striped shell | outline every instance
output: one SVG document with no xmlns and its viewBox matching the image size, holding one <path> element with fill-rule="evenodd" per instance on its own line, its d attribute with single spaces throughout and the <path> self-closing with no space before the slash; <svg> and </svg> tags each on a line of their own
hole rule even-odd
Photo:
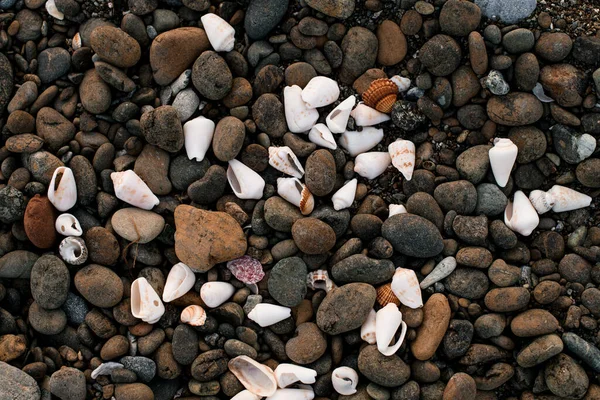
<svg viewBox="0 0 600 400">
<path fill-rule="evenodd" d="M 205 324 L 206 318 L 206 312 L 201 306 L 197 305 L 190 305 L 183 310 L 180 317 L 182 323 L 188 324 L 192 326 L 201 326 Z"/>
<path fill-rule="evenodd" d="M 366 105 L 379 111 L 385 113 L 390 113 L 395 102 L 396 102 L 398 90 L 398 86 L 390 79 L 382 78 L 384 79 L 378 79 L 373 81 L 367 90 L 363 93 L 362 98 Z"/>
<path fill-rule="evenodd" d="M 377 296 L 376 298 L 378 303 L 383 307 L 390 303 L 396 304 L 395 305 L 400 307 L 400 301 L 397 297 L 393 292 L 391 288 L 391 283 L 388 283 L 377 288 Z"/>
</svg>

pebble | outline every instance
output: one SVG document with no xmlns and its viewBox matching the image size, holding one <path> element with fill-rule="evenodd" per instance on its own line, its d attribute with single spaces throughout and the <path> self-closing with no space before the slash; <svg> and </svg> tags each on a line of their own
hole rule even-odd
<svg viewBox="0 0 600 400">
<path fill-rule="evenodd" d="M 562 334 L 562 340 L 569 350 L 580 358 L 596 372 L 600 371 L 600 350 L 595 346 L 574 333 L 570 332 Z"/>
<path fill-rule="evenodd" d="M 464 180 L 458 180 L 458 181 L 443 183 L 436 187 L 434 193 L 434 197 L 442 209 L 447 212 L 454 209 L 458 214 L 467 215 L 471 213 L 475 210 L 477 203 L 477 191 L 475 187 L 471 182 Z"/>
<path fill-rule="evenodd" d="M 98 56 L 116 67 L 125 68 L 131 67 L 138 63 L 141 56 L 141 49 L 139 44 L 136 40 L 120 29 L 112 26 L 99 26 L 91 32 L 90 41 L 91 46 Z"/>
<path fill-rule="evenodd" d="M 194 86 L 201 95 L 211 100 L 218 100 L 222 99 L 228 94 L 232 87 L 233 78 L 231 72 L 224 59 L 215 52 L 211 51 L 204 51 L 194 63 L 192 70 L 192 81 Z"/>
<path fill-rule="evenodd" d="M 402 61 L 406 56 L 408 49 L 407 41 L 399 26 L 391 20 L 386 20 L 381 23 L 377 29 L 377 37 L 379 46 L 378 50 L 377 61 L 380 64 L 387 66 L 392 66 Z"/>
<path fill-rule="evenodd" d="M 448 382 L 444 390 L 443 396 L 443 400 L 451 400 L 455 399 L 474 400 L 477 398 L 477 388 L 474 379 L 470 375 L 460 372 L 453 375 Z"/>
<path fill-rule="evenodd" d="M 42 35 L 43 18 L 37 13 L 27 8 L 18 12 L 14 18 L 19 24 L 19 29 L 15 36 L 16 39 L 25 44 L 28 40 L 37 41 Z"/>
<path fill-rule="evenodd" d="M 442 340 L 450 322 L 451 312 L 447 298 L 443 294 L 436 293 L 429 298 L 423 307 L 423 321 L 421 325 L 417 330 L 416 337 L 410 344 L 410 348 L 415 358 L 422 361 L 430 359 L 434 355 Z"/>
<path fill-rule="evenodd" d="M 11 101 L 8 103 L 7 110 L 10 113 L 17 110 L 23 110 L 29 106 L 35 101 L 38 96 L 38 91 L 37 87 L 35 83 L 31 81 L 27 81 L 22 84 L 16 92 Z"/>
<path fill-rule="evenodd" d="M 558 124 L 552 127 L 551 132 L 554 144 L 554 147 L 560 158 L 570 164 L 577 164 L 589 157 L 594 152 L 596 145 L 595 140 L 590 134 L 581 134 L 566 126 Z"/>
<path fill-rule="evenodd" d="M 525 368 L 530 368 L 542 363 L 558 354 L 562 352 L 563 348 L 563 342 L 559 336 L 555 334 L 551 334 L 536 338 L 529 344 L 520 351 L 516 358 L 518 364 Z"/>
<path fill-rule="evenodd" d="M 224 350 L 209 350 L 199 355 L 194 361 L 191 366 L 191 373 L 193 378 L 203 382 L 209 381 L 216 378 L 227 370 L 227 365 L 228 359 Z"/>
<path fill-rule="evenodd" d="M 382 236 L 386 239 L 393 245 L 395 250 L 407 256 L 425 258 L 434 256 L 440 253 L 443 249 L 443 241 L 439 231 L 435 225 L 426 219 L 417 215 L 405 214 L 397 214 L 387 219 L 382 226 Z"/>
<path fill-rule="evenodd" d="M 528 93 L 518 92 L 512 92 L 505 96 L 499 97 L 492 97 L 487 104 L 487 112 L 491 120 L 496 123 L 509 126 L 519 126 L 532 124 L 536 122 L 542 117 L 543 111 L 543 107 L 540 101 L 534 96 Z"/>
<path fill-rule="evenodd" d="M 83 372 L 77 369 L 63 366 L 57 371 L 52 374 L 49 381 L 50 392 L 62 400 L 86 400 L 86 381 Z"/>
<path fill-rule="evenodd" d="M 493 19 L 497 19 L 507 24 L 513 24 L 525 19 L 531 15 L 537 6 L 537 0 L 475 0 L 475 4 L 481 8 L 481 12 L 488 18 Z"/>
<path fill-rule="evenodd" d="M 265 38 L 279 23 L 287 11 L 288 7 L 288 0 L 253 0 L 246 11 L 244 23 L 244 27 L 246 32 L 251 39 L 256 40 Z"/>
<path fill-rule="evenodd" d="M 297 207 L 277 196 L 268 198 L 264 205 L 264 219 L 267 225 L 276 231 L 287 232 L 291 232 L 292 228 L 296 221 L 300 220 L 303 216 Z"/>
<path fill-rule="evenodd" d="M 126 356 L 118 360 L 125 368 L 135 372 L 137 376 L 142 382 L 147 383 L 151 381 L 154 377 L 156 373 L 156 366 L 155 362 L 151 359 L 146 357 L 138 356 Z"/>
<path fill-rule="evenodd" d="M 274 299 L 282 305 L 288 307 L 294 307 L 299 305 L 305 297 L 307 289 L 306 286 L 306 276 L 308 272 L 306 265 L 302 259 L 298 257 L 289 257 L 281 260 L 271 269 L 268 280 L 268 286 L 269 292 Z"/>
<path fill-rule="evenodd" d="M 484 297 L 488 290 L 489 284 L 486 274 L 477 269 L 457 267 L 445 280 L 444 283 L 447 290 L 452 294 L 469 299 L 478 299 Z"/>
<path fill-rule="evenodd" d="M 89 112 L 93 114 L 101 114 L 107 111 L 110 107 L 112 99 L 110 88 L 101 77 L 95 69 L 90 69 L 85 74 L 79 88 L 79 94 L 83 107 Z"/>
<path fill-rule="evenodd" d="M 86 231 L 84 235 L 88 250 L 89 260 L 92 262 L 104 265 L 114 265 L 121 254 L 120 247 L 116 237 L 108 230 L 102 227 L 94 227 Z"/>
<path fill-rule="evenodd" d="M 142 383 L 131 383 L 127 384 L 121 384 L 115 385 L 115 396 L 116 400 L 142 400 L 149 399 L 151 400 L 155 398 L 152 390 L 146 385 Z"/>
<path fill-rule="evenodd" d="M 452 37 L 442 34 L 438 34 L 427 41 L 421 48 L 419 52 L 419 58 L 423 65 L 428 69 L 430 73 L 436 76 L 444 76 L 449 75 L 458 68 L 461 58 L 462 53 L 459 45 Z"/>
<path fill-rule="evenodd" d="M 477 203 L 475 211 L 476 214 L 486 214 L 488 217 L 498 215 L 504 212 L 505 209 L 508 202 L 506 195 L 501 191 L 496 184 L 482 183 L 477 186 Z M 491 225 L 490 230 L 491 232 Z"/>
<path fill-rule="evenodd" d="M 355 8 L 355 0 L 341 0 L 333 2 L 326 0 L 307 0 L 306 3 L 307 5 L 324 14 L 338 19 L 345 19 L 349 17 L 353 12 Z"/>
<path fill-rule="evenodd" d="M 335 281 L 343 283 L 356 282 L 361 282 L 375 285 L 382 283 L 391 279 L 394 273 L 395 269 L 394 263 L 388 260 L 379 260 L 368 257 L 362 254 L 354 254 L 334 264 L 331 270 L 332 276 Z"/>
<path fill-rule="evenodd" d="M 442 349 L 444 354 L 451 359 L 464 355 L 467 351 L 471 343 L 473 337 L 474 329 L 473 325 L 469 321 L 453 319 L 449 324 L 448 329 L 445 334 L 442 343 Z"/>
<path fill-rule="evenodd" d="M 600 187 L 600 177 L 599 173 L 600 165 L 600 160 L 595 158 L 591 158 L 582 162 L 577 166 L 576 173 L 577 180 L 582 184 L 587 187 L 596 188 Z"/>
<path fill-rule="evenodd" d="M 137 158 L 134 165 L 134 171 L 147 185 L 155 195 L 166 195 L 170 193 L 172 189 L 172 185 L 168 177 L 170 157 L 167 152 L 155 146 L 149 145 L 145 145 L 142 151 Z"/>
<path fill-rule="evenodd" d="M 317 324 L 322 331 L 330 335 L 337 335 L 358 328 L 364 323 L 376 300 L 376 290 L 370 285 L 363 283 L 349 283 L 330 291 L 322 302 L 318 309 L 316 320 Z"/>
<path fill-rule="evenodd" d="M 491 146 L 485 145 L 473 146 L 460 154 L 456 160 L 456 167 L 462 177 L 474 184 L 481 182 L 487 173 L 489 166 L 489 156 L 488 154 Z"/>
<path fill-rule="evenodd" d="M 54 226 L 54 209 L 48 198 L 35 195 L 28 203 L 25 211 L 23 223 L 25 231 L 29 240 L 37 247 L 44 249 L 50 248 L 54 245 L 57 236 Z"/>
<path fill-rule="evenodd" d="M 38 56 L 38 76 L 43 83 L 49 83 L 63 76 L 70 70 L 71 64 L 71 57 L 68 51 L 59 47 L 54 47 L 42 51 Z"/>
<path fill-rule="evenodd" d="M 65 265 L 58 257 L 51 255 L 39 257 L 33 266 L 30 279 L 32 296 L 39 304 L 43 304 L 45 308 L 49 310 L 59 308 L 65 301 L 69 290 L 70 280 L 69 271 Z"/>
<path fill-rule="evenodd" d="M 245 136 L 245 127 L 242 121 L 234 117 L 229 116 L 220 120 L 216 126 L 212 143 L 212 148 L 215 155 L 220 161 L 228 161 L 234 159 L 242 149 Z"/>
<path fill-rule="evenodd" d="M 161 106 L 142 115 L 140 124 L 144 137 L 149 144 L 155 145 L 164 150 L 170 152 L 178 152 L 184 145 L 183 130 L 177 110 L 171 106 Z"/>
<path fill-rule="evenodd" d="M 153 212 L 131 207 L 119 210 L 113 214 L 111 221 L 112 227 L 119 236 L 132 242 L 137 242 L 141 244 L 149 243 L 157 237 L 163 230 L 165 222 L 163 217 Z"/>
<path fill-rule="evenodd" d="M 554 64 L 543 67 L 540 71 L 539 79 L 547 95 L 556 100 L 557 104 L 564 107 L 572 107 L 581 105 L 584 93 L 587 86 L 586 77 L 585 73 L 574 66 L 569 64 Z"/>
<path fill-rule="evenodd" d="M 510 130 L 508 138 L 518 147 L 517 162 L 523 164 L 529 163 L 541 158 L 545 154 L 547 146 L 546 137 L 543 132 L 533 126 L 526 126 L 522 127 L 515 127 Z"/>
<path fill-rule="evenodd" d="M 36 118 L 36 128 L 38 136 L 40 136 L 52 151 L 56 151 L 73 139 L 77 130 L 74 125 L 60 113 L 54 109 L 49 107 L 44 107 L 38 111 Z"/>
<path fill-rule="evenodd" d="M 34 378 L 21 370 L 0 360 L 0 374 L 3 378 L 3 385 L 0 386 L 0 397 L 8 399 L 37 400 L 41 398 L 40 390 Z"/>
<path fill-rule="evenodd" d="M 284 107 L 280 100 L 274 94 L 266 93 L 257 98 L 252 107 L 252 114 L 257 127 L 266 133 L 271 137 L 276 138 L 282 137 L 287 131 L 287 125 L 284 112 Z"/>
<path fill-rule="evenodd" d="M 544 371 L 545 382 L 549 390 L 557 396 L 565 398 L 582 398 L 585 394 L 589 385 L 589 379 L 584 368 L 577 363 L 574 359 L 564 353 L 560 353 L 554 358 L 548 362 Z"/>
<path fill-rule="evenodd" d="M 178 363 L 182 365 L 190 365 L 198 355 L 198 340 L 196 331 L 188 325 L 184 324 L 180 324 L 175 329 L 173 333 L 172 343 L 173 345 L 173 356 Z"/>
<path fill-rule="evenodd" d="M 514 334 L 519 337 L 529 337 L 542 335 L 552 333 L 558 329 L 559 324 L 555 317 L 552 314 L 545 310 L 539 309 L 532 309 L 521 313 L 514 318 L 511 322 L 511 329 Z"/>
<path fill-rule="evenodd" d="M 332 249 L 335 244 L 336 238 L 335 232 L 333 230 L 327 223 L 315 218 L 303 218 L 294 222 L 291 231 L 295 243 L 301 251 L 307 254 L 314 255 L 323 254 Z"/>
<path fill-rule="evenodd" d="M 481 9 L 475 4 L 467 1 L 455 0 L 448 0 L 443 6 L 439 18 L 439 23 L 442 31 L 452 36 L 467 36 L 471 32 L 478 28 L 481 18 Z"/>
<path fill-rule="evenodd" d="M 519 56 L 515 64 L 515 78 L 519 89 L 526 91 L 532 90 L 538 82 L 540 67 L 536 56 L 532 53 L 525 53 Z"/>
<path fill-rule="evenodd" d="M 570 54 L 573 44 L 572 40 L 566 33 L 560 32 L 555 32 L 551 33 L 543 33 L 537 41 L 535 45 L 535 53 L 547 61 L 555 63 L 563 60 Z"/>
<path fill-rule="evenodd" d="M 19 335 L 7 334 L 0 336 L 0 362 L 8 362 L 16 359 L 20 357 L 27 351 L 27 346 L 24 335 Z"/>
<path fill-rule="evenodd" d="M 484 301 L 487 308 L 492 311 L 499 312 L 513 312 L 524 308 L 528 305 L 530 298 L 529 292 L 526 288 L 520 287 L 506 287 L 504 288 L 496 288 L 489 291 L 486 295 Z"/>
<path fill-rule="evenodd" d="M 600 47 L 600 41 L 598 38 L 591 36 L 581 36 L 576 38 L 573 49 L 573 57 L 577 60 L 583 63 L 597 65 L 600 59 L 597 52 Z"/>
<path fill-rule="evenodd" d="M 382 355 L 374 345 L 370 345 L 364 347 L 360 352 L 358 359 L 358 368 L 361 374 L 374 383 L 384 387 L 396 387 L 405 383 L 410 378 L 411 368 L 397 355 L 386 356 Z"/>
<path fill-rule="evenodd" d="M 305 165 L 305 174 L 304 178 L 306 185 L 312 194 L 316 196 L 325 196 L 332 192 L 336 182 L 336 166 L 334 158 L 329 151 L 322 149 L 313 152 L 307 159 Z"/>
<path fill-rule="evenodd" d="M 46 310 L 40 306 L 36 301 L 30 306 L 29 311 L 28 320 L 33 329 L 44 335 L 54 335 L 60 333 L 65 327 L 67 323 L 66 313 L 60 309 L 50 310 Z"/>
<path fill-rule="evenodd" d="M 74 281 L 75 286 L 80 294 L 89 302 L 95 306 L 104 308 L 107 307 L 112 307 L 119 303 L 122 299 L 124 290 L 122 281 L 117 274 L 110 269 L 100 265 L 92 264 L 81 269 L 75 274 Z"/>
<path fill-rule="evenodd" d="M 0 190 L 0 221 L 4 223 L 11 223 L 20 220 L 24 215 L 26 208 L 26 204 L 25 199 L 21 191 L 11 186 L 6 186 Z"/>
<path fill-rule="evenodd" d="M 306 322 L 299 325 L 296 329 L 295 336 L 288 341 L 285 346 L 286 355 L 294 362 L 300 364 L 308 364 L 316 361 L 321 357 L 322 357 L 327 349 L 327 339 L 316 324 L 311 322 Z"/>
<path fill-rule="evenodd" d="M 370 68 L 374 66 L 377 57 L 378 45 L 377 36 L 367 29 L 362 27 L 351 27 L 342 41 L 341 47 L 343 54 L 343 59 L 340 72 L 340 79 L 342 83 L 349 84 Z M 344 0 L 345 3 L 354 3 L 354 0 Z"/>
</svg>

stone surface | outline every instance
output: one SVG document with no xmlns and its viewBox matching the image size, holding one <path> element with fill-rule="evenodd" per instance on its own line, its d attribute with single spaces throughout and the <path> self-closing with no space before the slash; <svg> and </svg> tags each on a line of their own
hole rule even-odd
<svg viewBox="0 0 600 400">
<path fill-rule="evenodd" d="M 423 307 L 423 322 L 417 330 L 416 339 L 410 343 L 411 353 L 419 360 L 429 360 L 435 353 L 442 340 L 450 322 L 451 312 L 447 299 L 444 295 L 436 293 L 429 298 Z"/>
<path fill-rule="evenodd" d="M 393 245 L 395 250 L 407 256 L 425 258 L 434 256 L 440 253 L 443 248 L 443 242 L 439 231 L 434 224 L 422 217 L 410 214 L 398 214 L 387 219 L 382 226 L 382 236 L 388 240 Z"/>
<path fill-rule="evenodd" d="M 376 300 L 376 290 L 370 285 L 362 283 L 350 283 L 331 290 L 318 308 L 316 320 L 317 324 L 321 330 L 330 335 L 337 335 L 360 327 L 366 319 Z"/>
<path fill-rule="evenodd" d="M 14 399 L 25 400 L 38 400 L 42 397 L 37 383 L 31 376 L 17 368 L 2 361 L 0 361 L 0 374 L 3 378 L 3 383 L 0 387 L 0 398 L 10 400 Z"/>
</svg>

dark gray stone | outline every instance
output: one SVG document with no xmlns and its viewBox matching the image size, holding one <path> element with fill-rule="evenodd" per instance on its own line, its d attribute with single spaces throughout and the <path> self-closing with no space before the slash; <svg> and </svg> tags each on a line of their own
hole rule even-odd
<svg viewBox="0 0 600 400">
<path fill-rule="evenodd" d="M 251 2 L 246 11 L 244 25 L 246 32 L 251 39 L 256 40 L 261 39 L 267 36 L 271 30 L 277 26 L 287 11 L 288 7 L 288 0 L 255 0 Z"/>
<path fill-rule="evenodd" d="M 395 266 L 393 262 L 389 260 L 379 260 L 368 257 L 362 254 L 354 254 L 336 263 L 332 268 L 332 275 L 334 280 L 341 283 L 358 282 L 368 283 L 374 285 L 382 283 L 392 278 L 395 270 Z"/>
</svg>

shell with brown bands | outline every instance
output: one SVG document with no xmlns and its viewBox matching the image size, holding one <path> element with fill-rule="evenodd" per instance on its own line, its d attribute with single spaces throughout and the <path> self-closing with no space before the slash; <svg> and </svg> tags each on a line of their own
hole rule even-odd
<svg viewBox="0 0 600 400">
<path fill-rule="evenodd" d="M 376 298 L 378 303 L 383 307 L 390 303 L 400 306 L 400 301 L 397 297 L 393 292 L 391 288 L 391 283 L 388 283 L 377 288 L 377 294 Z"/>
<path fill-rule="evenodd" d="M 378 79 L 373 81 L 367 90 L 363 93 L 362 98 L 366 105 L 379 111 L 385 113 L 390 113 L 395 102 L 396 102 L 398 90 L 398 86 L 390 79 L 382 78 L 384 79 Z"/>
</svg>

